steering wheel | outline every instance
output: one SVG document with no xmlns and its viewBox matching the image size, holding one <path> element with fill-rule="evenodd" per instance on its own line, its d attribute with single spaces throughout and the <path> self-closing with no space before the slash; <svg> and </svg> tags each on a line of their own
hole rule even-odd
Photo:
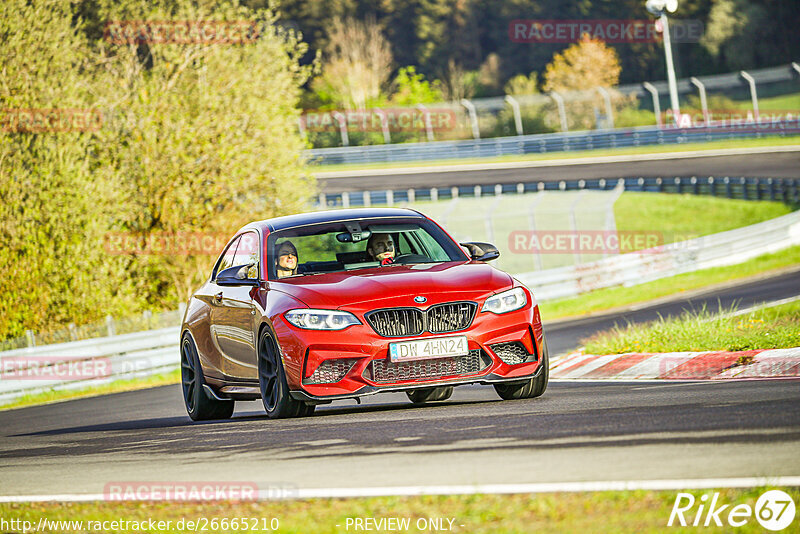
<svg viewBox="0 0 800 534">
<path fill-rule="evenodd" d="M 404 264 L 413 263 L 426 262 L 431 260 L 428 257 L 424 255 L 409 253 L 399 255 L 394 258 L 394 263 Z"/>
</svg>

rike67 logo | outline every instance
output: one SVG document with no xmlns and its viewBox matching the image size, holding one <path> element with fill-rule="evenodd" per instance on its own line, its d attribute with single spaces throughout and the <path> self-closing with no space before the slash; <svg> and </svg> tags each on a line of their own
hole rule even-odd
<svg viewBox="0 0 800 534">
<path fill-rule="evenodd" d="M 691 493 L 678 493 L 675 500 L 667 526 L 721 527 L 726 525 L 732 527 L 741 527 L 746 525 L 754 518 L 765 529 L 772 531 L 780 531 L 792 525 L 796 512 L 795 503 L 790 495 L 780 490 L 768 490 L 760 496 L 753 507 L 748 504 L 736 504 L 724 503 L 720 501 L 720 494 L 716 492 L 711 497 L 707 494 L 702 495 L 698 500 Z"/>
</svg>

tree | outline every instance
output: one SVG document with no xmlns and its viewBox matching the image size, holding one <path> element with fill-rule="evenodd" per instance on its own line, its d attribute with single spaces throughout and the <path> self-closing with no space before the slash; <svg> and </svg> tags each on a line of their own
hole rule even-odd
<svg viewBox="0 0 800 534">
<path fill-rule="evenodd" d="M 304 145 L 297 130 L 299 89 L 310 73 L 297 62 L 305 50 L 293 34 L 279 32 L 272 12 L 248 10 L 233 3 L 201 9 L 188 0 L 151 4 L 138 0 L 80 5 L 99 20 L 177 21 L 186 20 L 251 21 L 258 30 L 254 39 L 238 45 L 205 43 L 117 44 L 94 38 L 71 10 L 75 5 L 61 0 L 11 0 L 0 4 L 0 91 L 6 127 L 0 129 L 0 313 L 0 338 L 22 335 L 25 329 L 52 330 L 71 322 L 79 324 L 146 308 L 173 309 L 209 274 L 217 250 L 193 256 L 176 249 L 159 254 L 142 254 L 135 250 L 120 254 L 106 246 L 109 232 L 126 232 L 142 238 L 188 232 L 230 235 L 247 222 L 303 210 L 315 190 L 301 155 Z M 102 124 L 87 131 L 44 131 L 7 127 L 8 109 L 94 109 L 102 112 Z"/>
<path fill-rule="evenodd" d="M 365 109 L 380 102 L 392 71 L 392 53 L 379 25 L 372 19 L 364 20 L 335 18 L 332 22 L 329 32 L 329 41 L 326 53 L 322 75 L 316 85 L 317 90 L 329 95 L 335 105 L 349 109 Z"/>
<path fill-rule="evenodd" d="M 559 91 L 588 90 L 597 87 L 612 87 L 617 85 L 621 70 L 617 53 L 600 40 L 590 38 L 584 35 L 580 42 L 573 44 L 562 53 L 556 53 L 550 63 L 546 66 L 543 87 L 545 91 Z"/>
</svg>

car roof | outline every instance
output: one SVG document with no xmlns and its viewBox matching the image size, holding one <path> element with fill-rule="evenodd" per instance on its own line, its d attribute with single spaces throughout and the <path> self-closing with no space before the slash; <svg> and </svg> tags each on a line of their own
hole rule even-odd
<svg viewBox="0 0 800 534">
<path fill-rule="evenodd" d="M 271 232 L 296 227 L 322 223 L 364 219 L 408 217 L 421 219 L 426 217 L 414 210 L 405 208 L 361 208 L 359 209 L 345 209 L 320 211 L 290 215 L 250 223 L 241 230 L 258 228 L 265 229 Z"/>
</svg>

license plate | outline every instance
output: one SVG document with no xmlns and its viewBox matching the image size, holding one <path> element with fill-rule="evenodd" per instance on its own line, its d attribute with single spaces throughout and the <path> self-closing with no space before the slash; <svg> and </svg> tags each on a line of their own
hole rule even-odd
<svg viewBox="0 0 800 534">
<path fill-rule="evenodd" d="M 452 336 L 454 337 L 430 338 L 410 341 L 406 341 L 390 343 L 389 348 L 390 360 L 394 362 L 400 361 L 459 356 L 468 354 L 467 336 Z"/>
</svg>

